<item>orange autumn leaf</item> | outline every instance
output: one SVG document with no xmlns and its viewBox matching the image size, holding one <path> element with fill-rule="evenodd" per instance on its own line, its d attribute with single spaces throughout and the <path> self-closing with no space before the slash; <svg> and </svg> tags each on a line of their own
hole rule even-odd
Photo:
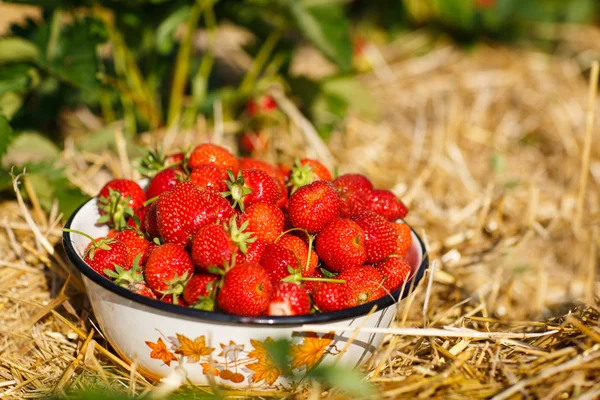
<svg viewBox="0 0 600 400">
<path fill-rule="evenodd" d="M 254 348 L 248 355 L 251 358 L 257 359 L 256 362 L 246 365 L 247 368 L 255 372 L 252 377 L 253 382 L 259 382 L 264 380 L 268 385 L 272 385 L 284 372 L 277 364 L 273 358 L 268 353 L 266 346 L 274 342 L 269 336 L 264 342 L 251 339 L 251 343 Z"/>
<path fill-rule="evenodd" d="M 202 373 L 205 375 L 212 375 L 216 377 L 220 376 L 219 375 L 219 371 L 213 364 L 212 370 L 212 374 L 211 372 L 210 363 L 206 362 L 208 363 L 203 363 L 199 364 L 203 367 Z"/>
<path fill-rule="evenodd" d="M 193 341 L 181 334 L 177 334 L 177 337 L 181 345 L 175 350 L 175 354 L 180 354 L 188 358 L 188 362 L 193 363 L 199 362 L 201 357 L 211 354 L 214 348 L 206 346 L 205 337 L 204 335 L 196 337 Z"/>
<path fill-rule="evenodd" d="M 164 342 L 159 338 L 156 343 L 151 342 L 147 341 L 145 342 L 152 350 L 150 357 L 156 359 L 163 361 L 167 366 L 170 366 L 171 361 L 177 361 L 177 357 L 172 353 L 168 350 Z"/>
<path fill-rule="evenodd" d="M 333 332 L 320 337 L 315 334 L 310 334 L 304 337 L 304 341 L 300 344 L 291 346 L 291 351 L 292 361 L 291 368 L 295 369 L 305 365 L 307 371 L 316 365 L 323 356 L 325 352 L 333 341 L 334 336 Z"/>
</svg>

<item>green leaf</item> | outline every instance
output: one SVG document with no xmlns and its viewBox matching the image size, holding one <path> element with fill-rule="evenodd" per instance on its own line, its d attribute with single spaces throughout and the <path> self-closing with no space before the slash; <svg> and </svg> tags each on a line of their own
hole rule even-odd
<svg viewBox="0 0 600 400">
<path fill-rule="evenodd" d="M 353 397 L 378 398 L 377 394 L 374 386 L 364 381 L 364 377 L 356 371 L 352 369 L 338 365 L 321 365 L 308 372 L 307 377 L 315 379 L 332 388 L 338 389 L 352 395 Z"/>
<path fill-rule="evenodd" d="M 179 8 L 165 19 L 160 24 L 156 30 L 156 44 L 158 51 L 162 54 L 168 54 L 173 48 L 175 43 L 174 36 L 176 30 L 180 24 L 187 20 L 191 6 L 187 5 Z"/>
<path fill-rule="evenodd" d="M 10 65 L 5 65 L 0 68 L 0 95 L 9 92 L 25 92 L 33 83 L 37 83 L 39 80 L 36 70 L 30 66 L 25 64 L 14 64 Z"/>
<path fill-rule="evenodd" d="M 8 149 L 8 146 L 13 137 L 13 131 L 6 117 L 0 114 L 0 160 L 1 162 L 4 155 L 5 155 Z"/>
<path fill-rule="evenodd" d="M 57 158 L 60 150 L 52 141 L 45 137 L 41 133 L 35 132 L 20 132 L 8 147 L 8 154 L 3 161 L 4 168 L 7 168 L 11 165 L 23 165 L 27 163 L 35 162 L 48 161 L 52 162 Z"/>
<path fill-rule="evenodd" d="M 0 114 L 4 115 L 6 118 L 11 119 L 18 111 L 22 107 L 23 103 L 23 97 L 15 92 L 7 92 L 0 96 Z"/>
<path fill-rule="evenodd" d="M 292 17 L 302 33 L 307 38 L 328 57 L 337 64 L 344 71 L 350 70 L 352 65 L 352 44 L 349 32 L 349 22 L 344 13 L 344 6 L 338 2 L 327 2 L 321 1 L 317 2 L 305 0 L 288 0 L 288 6 Z"/>
<path fill-rule="evenodd" d="M 8 37 L 4 38 L 0 38 L 0 64 L 29 61 L 33 61 L 37 60 L 39 51 L 35 44 L 22 38 L 16 37 Z"/>
<path fill-rule="evenodd" d="M 291 363 L 291 343 L 289 339 L 279 339 L 272 342 L 265 343 L 265 345 L 267 352 L 272 358 L 280 369 L 283 371 L 288 371 L 290 367 Z"/>
</svg>

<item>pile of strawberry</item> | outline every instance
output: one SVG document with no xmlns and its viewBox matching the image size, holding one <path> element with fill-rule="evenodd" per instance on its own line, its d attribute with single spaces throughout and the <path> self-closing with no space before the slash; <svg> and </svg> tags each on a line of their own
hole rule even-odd
<svg viewBox="0 0 600 400">
<path fill-rule="evenodd" d="M 107 183 L 98 194 L 99 222 L 110 226 L 108 237 L 92 239 L 85 253 L 85 262 L 98 273 L 138 294 L 182 306 L 246 316 L 273 315 L 301 315 L 316 312 L 328 312 L 356 306 L 378 299 L 398 289 L 408 279 L 411 269 L 405 258 L 411 243 L 411 231 L 407 224 L 395 222 L 406 216 L 408 209 L 390 191 L 375 189 L 366 177 L 356 174 L 346 174 L 333 179 L 326 167 L 312 159 L 297 160 L 293 167 L 275 166 L 250 158 L 237 158 L 226 149 L 212 144 L 201 144 L 186 155 L 179 153 L 164 158 L 150 152 L 144 166 L 150 180 L 145 191 L 133 180 L 115 179 Z"/>
</svg>

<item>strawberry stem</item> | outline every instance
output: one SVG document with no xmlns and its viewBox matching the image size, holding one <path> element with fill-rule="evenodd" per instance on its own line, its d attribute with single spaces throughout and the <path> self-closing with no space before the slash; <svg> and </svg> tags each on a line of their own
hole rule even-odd
<svg viewBox="0 0 600 400">
<path fill-rule="evenodd" d="M 309 238 L 308 248 L 307 255 L 307 259 L 305 267 L 305 271 L 308 271 L 310 266 L 311 254 L 313 243 L 315 236 L 313 235 L 308 234 L 308 232 L 306 232 Z"/>
<path fill-rule="evenodd" d="M 144 202 L 143 205 L 145 207 L 151 204 L 157 200 L 158 200 L 159 196 L 155 196 L 155 197 L 149 199 Z"/>
<path fill-rule="evenodd" d="M 97 241 L 96 240 L 95 238 L 94 238 L 90 235 L 81 231 L 65 228 L 61 229 L 65 232 L 74 233 L 79 234 L 87 238 L 95 245 Z"/>
<path fill-rule="evenodd" d="M 274 242 L 275 243 L 277 243 L 280 238 L 289 233 L 293 231 L 301 231 L 307 234 L 308 236 L 308 232 L 304 229 L 300 228 L 292 228 L 283 232 L 278 236 Z"/>
<path fill-rule="evenodd" d="M 341 283 L 345 283 L 345 280 L 341 279 L 326 278 L 310 277 L 301 277 L 300 280 L 303 281 L 309 281 L 322 282 Z"/>
</svg>

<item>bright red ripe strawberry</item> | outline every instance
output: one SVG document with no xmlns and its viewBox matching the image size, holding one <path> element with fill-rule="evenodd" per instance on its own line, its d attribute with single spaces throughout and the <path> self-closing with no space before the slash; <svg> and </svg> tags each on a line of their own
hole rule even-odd
<svg viewBox="0 0 600 400">
<path fill-rule="evenodd" d="M 222 287 L 218 294 L 218 303 L 222 310 L 227 313 L 245 316 L 258 316 L 263 314 L 267 311 L 273 288 L 268 272 L 261 265 L 255 264 L 239 264 L 232 268 L 225 274 Z"/>
<path fill-rule="evenodd" d="M 153 250 L 146 262 L 144 273 L 147 284 L 154 291 L 166 295 L 172 295 L 176 297 L 181 295 L 188 281 L 192 276 L 194 272 L 194 268 L 187 252 L 180 246 L 172 243 L 168 243 L 160 246 Z"/>
<path fill-rule="evenodd" d="M 262 256 L 260 262 L 271 278 L 272 283 L 275 284 L 281 280 L 291 275 L 290 268 L 294 271 L 299 271 L 301 267 L 298 259 L 295 255 L 294 252 L 277 244 L 269 244 Z"/>
<path fill-rule="evenodd" d="M 151 240 L 160 236 L 160 233 L 158 229 L 157 214 L 157 203 L 155 200 L 149 207 L 148 205 L 148 210 L 144 217 L 143 223 L 142 224 L 143 230 Z"/>
<path fill-rule="evenodd" d="M 178 296 L 169 294 L 170 295 L 161 295 L 159 292 L 158 296 L 160 300 L 166 303 L 171 304 L 178 305 L 182 307 L 189 307 L 189 304 L 182 298 Z"/>
<path fill-rule="evenodd" d="M 229 233 L 223 226 L 215 224 L 211 224 L 202 226 L 194 236 L 192 240 L 192 245 L 191 258 L 194 265 L 206 271 L 212 266 L 221 269 L 225 269 L 225 265 L 231 265 L 233 255 L 237 252 L 238 248 L 231 238 Z"/>
<path fill-rule="evenodd" d="M 157 173 L 150 181 L 146 190 L 146 197 L 149 199 L 156 197 L 163 193 L 172 190 L 175 185 L 179 182 L 185 180 L 186 177 L 183 169 L 179 167 L 174 167 L 165 169 Z"/>
<path fill-rule="evenodd" d="M 283 213 L 279 208 L 272 204 L 258 203 L 250 206 L 238 217 L 238 223 L 240 226 L 246 222 L 248 225 L 246 230 L 254 233 L 255 237 L 265 240 L 268 243 L 273 243 L 283 231 L 284 221 L 284 217 Z"/>
<path fill-rule="evenodd" d="M 202 165 L 209 164 L 218 166 L 227 170 L 231 170 L 235 175 L 238 171 L 238 160 L 230 151 L 220 146 L 212 144 L 201 144 L 194 149 L 189 157 L 188 166 L 192 170 Z"/>
<path fill-rule="evenodd" d="M 130 217 L 127 221 L 127 227 L 129 227 L 141 230 L 143 232 L 145 232 L 145 217 L 149 209 L 149 206 L 144 206 L 146 207 L 141 208 L 136 211 L 135 210 L 134 216 Z"/>
<path fill-rule="evenodd" d="M 321 180 L 331 181 L 332 177 L 328 169 L 318 161 L 313 159 L 303 159 L 296 162 L 295 166 L 292 169 L 289 178 L 289 184 L 292 188 L 292 194 L 301 187 L 316 181 Z"/>
<path fill-rule="evenodd" d="M 263 95 L 256 99 L 251 99 L 247 101 L 246 107 L 248 114 L 251 118 L 259 114 L 263 113 L 267 113 L 273 111 L 277 109 L 277 105 L 275 101 L 271 96 L 267 95 Z"/>
<path fill-rule="evenodd" d="M 257 169 L 261 170 L 265 172 L 274 179 L 278 183 L 280 191 L 280 197 L 276 205 L 279 207 L 284 207 L 287 203 L 288 196 L 286 186 L 286 182 L 284 174 L 282 173 L 280 169 L 266 162 L 250 158 L 240 158 L 239 161 L 241 169 Z"/>
<path fill-rule="evenodd" d="M 141 254 L 140 264 L 143 265 L 146 260 L 144 257 L 145 252 L 150 244 L 144 237 L 142 233 L 133 229 L 129 229 L 119 232 L 115 238 L 115 239 L 121 241 L 127 247 L 128 251 L 128 264 L 133 266 L 133 262 L 136 257 Z"/>
<path fill-rule="evenodd" d="M 294 252 L 302 268 L 302 276 L 306 276 L 309 277 L 313 275 L 318 265 L 319 259 L 316 252 L 311 249 L 310 256 L 310 260 L 308 263 L 308 246 L 305 241 L 298 237 L 290 234 L 286 234 L 278 239 L 276 243 L 277 244 Z"/>
<path fill-rule="evenodd" d="M 203 310 L 210 311 L 214 310 L 214 303 L 213 296 L 217 287 L 216 282 L 218 278 L 217 276 L 203 273 L 196 273 L 187 284 L 183 292 L 183 299 L 189 304 Z"/>
<path fill-rule="evenodd" d="M 245 255 L 238 251 L 238 255 L 236 259 L 236 263 L 254 263 L 258 264 L 264 253 L 268 244 L 267 242 L 261 239 L 257 239 L 257 240 L 249 244 Z"/>
<path fill-rule="evenodd" d="M 339 272 L 349 268 L 363 265 L 366 259 L 367 255 L 365 244 L 365 234 L 362 228 L 356 223 L 348 219 L 335 219 L 323 228 L 316 237 L 315 244 L 315 248 L 317 253 L 321 259 L 332 271 Z"/>
<path fill-rule="evenodd" d="M 337 311 L 346 308 L 348 303 L 346 290 L 345 289 L 345 284 L 329 282 L 325 282 L 320 284 L 313 290 L 312 295 L 313 301 L 316 307 L 323 312 L 328 312 Z"/>
<path fill-rule="evenodd" d="M 348 218 L 361 211 L 368 209 L 367 199 L 367 195 L 373 188 L 372 184 L 365 176 L 358 174 L 344 174 L 332 181 L 334 186 L 340 195 L 341 202 L 340 209 L 340 216 L 344 218 Z"/>
<path fill-rule="evenodd" d="M 144 254 L 142 258 L 144 261 L 144 263 L 139 263 L 143 266 L 144 266 L 150 255 L 156 248 L 160 247 L 160 243 L 159 245 L 156 241 L 153 241 L 149 242 L 149 245 Z"/>
<path fill-rule="evenodd" d="M 345 280 L 345 289 L 347 293 L 347 307 L 353 307 L 373 301 L 384 296 L 386 292 L 383 288 L 383 278 L 377 269 L 371 266 L 366 265 L 347 269 L 341 273 L 335 278 Z"/>
<path fill-rule="evenodd" d="M 363 211 L 350 218 L 354 221 L 362 228 L 365 234 L 365 245 L 367 254 L 366 263 L 373 263 L 381 261 L 390 255 L 396 250 L 397 244 L 397 233 L 393 225 L 382 217 L 371 211 Z"/>
<path fill-rule="evenodd" d="M 302 187 L 295 192 L 290 198 L 288 204 L 288 210 L 291 222 L 295 227 L 306 230 L 311 234 L 317 233 L 323 229 L 328 223 L 338 216 L 339 210 L 339 195 L 331 183 L 327 181 L 321 180 Z"/>
<path fill-rule="evenodd" d="M 389 190 L 382 190 L 376 189 L 369 192 L 366 197 L 368 209 L 380 215 L 388 221 L 394 221 L 398 219 L 403 218 L 407 215 L 408 211 L 407 207 Z"/>
<path fill-rule="evenodd" d="M 227 197 L 231 196 L 234 208 L 239 205 L 242 212 L 248 207 L 254 204 L 262 203 L 275 205 L 278 201 L 280 196 L 280 190 L 276 181 L 264 171 L 257 169 L 241 169 L 236 179 L 232 173 L 228 173 L 230 179 L 227 183 L 228 191 L 223 194 Z"/>
<path fill-rule="evenodd" d="M 105 271 L 114 271 L 117 264 L 127 271 L 133 266 L 129 261 L 129 254 L 126 246 L 121 242 L 113 238 L 111 239 L 94 239 L 92 244 L 86 252 L 85 254 L 84 261 L 94 270 L 102 276 L 107 276 Z"/>
<path fill-rule="evenodd" d="M 157 299 L 156 295 L 154 293 L 147 285 L 147 284 L 142 281 L 137 281 L 130 284 L 126 287 L 126 288 L 132 292 L 152 299 Z"/>
<path fill-rule="evenodd" d="M 273 294 L 269 302 L 268 315 L 275 316 L 283 316 L 302 315 L 309 314 L 311 307 L 309 295 L 305 288 L 294 283 L 286 282 L 278 282 L 274 287 Z"/>
<path fill-rule="evenodd" d="M 142 188 L 134 181 L 126 179 L 113 179 L 103 186 L 97 197 L 98 207 L 101 216 L 98 221 L 100 223 L 107 223 L 119 230 L 123 229 L 126 225 L 127 219 L 134 215 L 135 211 L 143 207 L 146 200 L 145 194 Z"/>
<path fill-rule="evenodd" d="M 182 245 L 189 243 L 190 239 L 202 226 L 220 221 L 229 221 L 235 213 L 227 201 L 222 196 L 215 192 L 198 189 L 191 181 L 185 181 L 177 184 L 171 192 L 162 193 L 157 202 L 157 224 L 160 235 L 166 243 L 174 243 Z"/>
<path fill-rule="evenodd" d="M 383 286 L 388 292 L 392 292 L 400 288 L 410 275 L 413 270 L 407 260 L 401 257 L 392 256 L 374 265 L 374 266 L 385 279 L 383 282 Z"/>
<path fill-rule="evenodd" d="M 302 284 L 309 294 L 313 294 L 319 286 L 323 284 L 325 282 L 321 281 L 314 281 L 311 280 L 307 281 L 302 281 Z M 314 271 L 312 275 L 308 277 L 320 279 L 326 278 L 324 274 L 322 273 L 320 268 Z"/>
<path fill-rule="evenodd" d="M 221 193 L 227 190 L 226 182 L 228 178 L 227 172 L 224 168 L 213 165 L 208 164 L 204 165 L 201 165 L 191 171 L 190 180 L 200 188 L 208 188 L 213 189 L 217 192 Z"/>
<path fill-rule="evenodd" d="M 402 223 L 392 223 L 396 230 L 398 235 L 397 244 L 397 248 L 395 253 L 401 257 L 405 257 L 412 244 L 412 232 L 410 226 L 406 224 Z"/>
</svg>

